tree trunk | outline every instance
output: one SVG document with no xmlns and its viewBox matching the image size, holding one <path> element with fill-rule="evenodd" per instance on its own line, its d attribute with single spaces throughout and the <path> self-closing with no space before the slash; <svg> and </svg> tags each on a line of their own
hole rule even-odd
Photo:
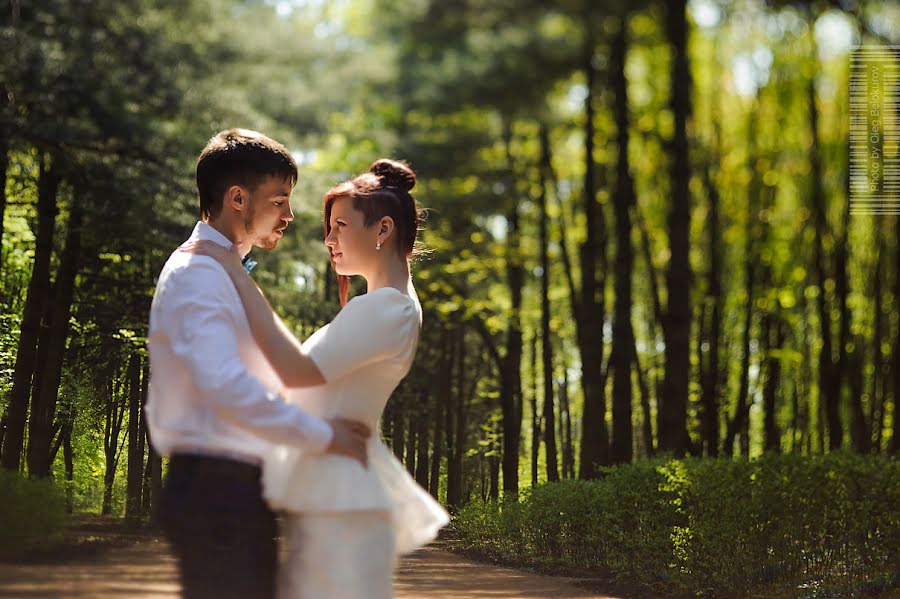
<svg viewBox="0 0 900 599">
<path fill-rule="evenodd" d="M 74 510 L 74 470 L 73 451 L 71 439 L 73 427 L 74 416 L 64 427 L 62 432 L 63 438 L 63 451 L 66 481 L 66 510 L 70 515 Z"/>
<path fill-rule="evenodd" d="M 500 472 L 499 445 L 497 442 L 497 430 L 496 423 L 492 421 L 492 427 L 491 432 L 492 438 L 489 447 L 489 453 L 487 456 L 489 471 L 489 487 L 488 496 L 491 500 L 496 502 L 499 498 Z"/>
<path fill-rule="evenodd" d="M 861 454 L 869 453 L 871 444 L 869 424 L 866 419 L 862 402 L 862 397 L 864 390 L 864 353 L 861 346 L 861 337 L 854 335 L 855 347 L 852 352 L 848 352 L 844 374 L 847 380 L 850 397 L 851 434 L 852 444 L 855 451 Z"/>
<path fill-rule="evenodd" d="M 458 361 L 456 389 L 454 424 L 454 430 L 447 430 L 453 438 L 453 449 L 448 466 L 448 504 L 457 510 L 462 504 L 463 462 L 465 439 L 466 413 L 465 406 L 466 356 L 465 329 L 461 326 L 456 333 L 456 345 L 458 353 Z"/>
<path fill-rule="evenodd" d="M 441 387 L 438 393 L 434 414 L 432 453 L 430 471 L 429 491 L 436 500 L 439 496 L 441 463 L 444 449 L 444 425 L 445 413 L 450 400 L 451 374 L 452 362 L 446 351 L 442 359 L 442 372 Z"/>
<path fill-rule="evenodd" d="M 452 331 L 447 331 L 445 337 L 447 341 L 444 350 L 448 353 L 449 367 L 447 375 L 447 400 L 444 412 L 445 412 L 444 430 L 446 435 L 445 440 L 445 447 L 447 458 L 447 497 L 449 502 L 452 471 L 452 464 L 455 451 L 454 447 L 455 435 L 453 434 L 455 413 L 454 402 L 457 396 L 454 392 L 454 385 L 456 381 L 455 369 L 462 367 L 458 362 L 458 354 L 456 346 L 457 335 Z"/>
<path fill-rule="evenodd" d="M 576 287 L 568 245 L 566 207 L 559 192 L 559 184 L 551 161 L 544 165 L 553 187 L 559 214 L 557 221 L 560 235 L 559 244 L 562 264 L 569 294 L 571 312 L 573 319 L 578 322 L 581 312 L 580 301 Z M 564 432 L 560 434 L 563 445 L 563 478 L 575 478 L 575 466 L 574 447 L 571 418 L 568 395 L 568 369 L 563 365 L 563 376 L 559 393 L 561 408 L 564 412 L 564 422 L 560 422 Z"/>
<path fill-rule="evenodd" d="M 615 190 L 613 195 L 616 225 L 615 296 L 612 349 L 610 354 L 616 358 L 611 364 L 613 371 L 612 425 L 611 458 L 613 463 L 629 463 L 632 458 L 633 441 L 631 363 L 634 334 L 631 321 L 632 299 L 632 275 L 634 264 L 634 253 L 631 240 L 631 211 L 635 204 L 635 193 L 628 156 L 629 140 L 629 127 L 627 85 L 625 65 L 628 44 L 627 33 L 627 19 L 623 19 L 612 45 L 611 62 L 612 85 L 614 98 L 614 113 L 617 135 L 617 173 Z"/>
<path fill-rule="evenodd" d="M 148 449 L 147 454 L 147 461 L 145 471 L 145 484 L 142 493 L 142 510 L 146 518 L 151 515 L 159 504 L 157 503 L 162 486 L 162 458 L 156 451 L 153 446 L 150 432 L 145 423 L 145 431 Z M 145 368 L 142 381 L 144 402 L 146 403 L 147 392 L 143 381 L 149 380 L 149 375 L 148 364 L 145 360 Z"/>
<path fill-rule="evenodd" d="M 538 393 L 537 374 L 537 335 L 532 336 L 531 351 L 531 362 L 532 384 L 531 404 L 532 426 L 531 449 L 531 478 L 532 488 L 536 487 L 538 483 L 538 462 L 541 434 L 541 427 L 540 416 L 537 409 L 537 397 Z"/>
<path fill-rule="evenodd" d="M 428 429 L 425 415 L 420 415 L 418 421 L 418 438 L 415 479 L 420 486 L 427 490 L 429 489 L 429 466 L 430 468 L 429 456 Z M 424 403 L 427 398 L 424 393 L 419 393 L 420 402 Z"/>
<path fill-rule="evenodd" d="M 659 432 L 660 449 L 672 451 L 679 456 L 686 454 L 690 444 L 687 428 L 688 385 L 690 369 L 690 341 L 691 319 L 690 293 L 691 275 L 689 259 L 690 200 L 689 191 L 690 167 L 686 127 L 690 112 L 690 74 L 687 49 L 687 35 L 686 0 L 671 0 L 667 4 L 666 32 L 673 49 L 670 103 L 674 119 L 674 136 L 671 148 L 670 173 L 672 199 L 668 222 L 671 257 L 666 275 L 668 294 L 665 327 L 665 374 L 661 404 L 661 424 Z"/>
<path fill-rule="evenodd" d="M 38 227 L 35 243 L 34 264 L 25 302 L 13 376 L 13 383 L 7 410 L 7 424 L 0 466 L 8 470 L 19 471 L 33 375 L 36 365 L 37 342 L 43 313 L 49 297 L 50 285 L 50 262 L 53 249 L 53 236 L 55 220 L 57 213 L 57 195 L 60 182 L 59 166 L 49 164 L 50 159 L 46 156 L 42 159 L 38 184 Z"/>
<path fill-rule="evenodd" d="M 3 443 L 5 436 L 5 432 L 7 427 L 8 419 L 8 410 L 5 408 L 0 416 L 0 456 L 2 456 L 3 448 Z"/>
<path fill-rule="evenodd" d="M 563 478 L 571 479 L 575 478 L 575 466 L 570 405 L 568 389 L 568 373 L 564 364 L 562 370 L 562 377 L 559 384 L 559 393 L 562 427 L 562 474 Z"/>
<path fill-rule="evenodd" d="M 541 276 L 540 280 L 541 290 L 541 329 L 544 394 L 543 411 L 545 455 L 548 481 L 553 482 L 559 481 L 557 450 L 555 434 L 555 412 L 554 408 L 552 343 L 550 323 L 549 279 L 550 275 L 547 197 L 549 180 L 548 167 L 551 163 L 549 136 L 546 126 L 542 125 L 540 132 L 540 142 L 542 151 L 541 166 L 541 182 L 539 224 Z"/>
<path fill-rule="evenodd" d="M 781 435 L 777 422 L 777 397 L 780 385 L 781 361 L 780 357 L 771 355 L 773 350 L 782 350 L 785 338 L 784 325 L 778 314 L 768 314 L 766 318 L 767 322 L 764 328 L 764 337 L 767 341 L 767 357 L 766 380 L 763 392 L 764 414 L 764 450 L 768 452 L 781 453 L 781 445 L 780 441 Z"/>
<path fill-rule="evenodd" d="M 891 455 L 897 455 L 900 451 L 900 433 L 898 423 L 900 419 L 900 410 L 898 406 L 900 402 L 900 323 L 898 323 L 897 331 L 894 341 L 891 360 L 893 375 L 893 420 L 892 435 L 888 450 Z M 895 230 L 894 237 L 896 249 L 894 285 L 894 298 L 900 298 L 900 214 L 895 219 Z"/>
<path fill-rule="evenodd" d="M 739 388 L 737 401 L 733 418 L 729 421 L 723 448 L 723 453 L 728 456 L 733 455 L 735 438 L 746 429 L 746 420 L 749 414 L 749 401 L 750 341 L 752 329 L 755 269 L 755 260 L 747 254 L 746 273 L 745 277 L 747 293 L 743 325 L 743 332 L 741 348 L 741 360 Z M 741 439 L 740 447 L 741 451 L 747 446 L 745 439 Z M 751 238 L 748 234 L 748 246 Z"/>
<path fill-rule="evenodd" d="M 517 498 L 519 484 L 518 475 L 522 417 L 521 361 L 523 346 L 521 324 L 522 292 L 524 284 L 524 270 L 521 252 L 519 203 L 515 187 L 516 183 L 511 148 L 511 122 L 504 119 L 504 136 L 507 165 L 509 172 L 509 197 L 506 215 L 507 224 L 506 273 L 511 299 L 511 308 L 506 340 L 506 351 L 501 369 L 501 390 L 500 394 L 503 432 L 502 464 L 504 497 Z"/>
<path fill-rule="evenodd" d="M 128 410 L 129 414 L 127 430 L 127 458 L 126 503 L 125 518 L 134 520 L 139 518 L 141 514 L 141 490 L 143 478 L 143 453 L 140 449 L 140 437 L 144 434 L 140 428 L 141 414 L 141 357 L 135 352 L 130 356 L 127 374 L 129 383 L 128 388 Z"/>
<path fill-rule="evenodd" d="M 407 470 L 411 476 L 415 477 L 416 469 L 417 427 L 415 417 L 413 413 L 409 411 L 407 423 L 407 442 L 405 456 L 405 462 Z"/>
<path fill-rule="evenodd" d="M 592 479 L 600 476 L 600 468 L 610 464 L 609 437 L 606 421 L 606 402 L 601 373 L 604 352 L 602 330 L 605 311 L 603 285 L 599 282 L 598 269 L 606 273 L 606 255 L 607 233 L 604 215 L 596 197 L 594 150 L 595 122 L 594 109 L 596 70 L 594 63 L 594 43 L 590 19 L 586 19 L 586 40 L 582 61 L 582 68 L 585 74 L 587 93 L 585 101 L 585 152 L 584 203 L 586 230 L 586 239 L 580 249 L 580 258 L 582 282 L 578 313 L 576 317 L 576 334 L 581 357 L 584 404 L 582 416 L 582 434 L 580 452 L 579 479 Z"/>
<path fill-rule="evenodd" d="M 52 463 L 50 448 L 52 441 L 52 427 L 55 417 L 64 360 L 69 331 L 69 323 L 76 278 L 80 263 L 83 211 L 81 203 L 73 199 L 65 246 L 53 291 L 53 301 L 49 307 L 45 334 L 40 335 L 38 353 L 43 359 L 38 361 L 34 382 L 31 415 L 29 422 L 28 467 L 30 476 L 42 477 L 49 476 Z"/>
<path fill-rule="evenodd" d="M 656 270 L 653 263 L 649 232 L 638 208 L 635 203 L 634 214 L 634 220 L 639 232 L 641 241 L 641 252 L 647 269 L 649 286 L 654 318 L 649 320 L 648 325 L 651 347 L 655 345 L 660 338 L 655 323 L 665 326 L 665 317 L 662 310 Z M 658 445 L 654 446 L 652 432 L 652 421 L 650 415 L 649 390 L 647 381 L 643 377 L 644 370 L 638 363 L 636 347 L 634 353 L 634 360 L 638 373 L 639 382 L 643 385 L 642 392 L 642 402 L 646 402 L 643 408 L 646 416 L 645 431 L 648 435 L 647 447 L 649 455 L 655 455 Z M 658 364 L 658 353 L 651 353 L 646 369 L 648 378 L 652 374 L 652 385 L 659 407 L 659 399 L 661 395 L 661 386 L 657 373 L 659 369 Z M 657 429 L 655 439 L 659 440 L 659 426 L 662 421 L 661 413 L 657 410 Z"/>
<path fill-rule="evenodd" d="M 809 286 L 809 276 L 802 283 L 799 295 L 800 299 L 800 313 L 802 317 L 800 321 L 801 336 L 799 341 L 800 345 L 801 359 L 799 378 L 801 392 L 798 401 L 797 410 L 798 427 L 801 437 L 797 444 L 806 455 L 812 455 L 812 441 L 814 437 L 812 427 L 812 412 L 811 391 L 813 387 L 812 381 L 813 377 L 812 370 L 812 353 L 810 345 L 810 337 L 812 328 L 810 320 L 810 308 L 807 297 L 801 292 Z"/>
<path fill-rule="evenodd" d="M 701 380 L 703 414 L 702 419 L 702 435 L 706 456 L 717 457 L 719 452 L 719 381 L 722 375 L 720 371 L 720 352 L 719 348 L 722 332 L 723 297 L 721 280 L 722 272 L 722 253 L 721 228 L 719 212 L 719 194 L 713 175 L 710 171 L 711 166 L 707 166 L 702 172 L 709 205 L 708 223 L 710 267 L 707 280 L 707 298 L 712 307 L 706 336 L 709 344 L 705 370 L 701 372 Z M 718 164 L 720 153 L 718 149 L 718 124 L 716 121 L 716 150 L 712 162 Z"/>
<path fill-rule="evenodd" d="M 9 163 L 9 137 L 5 128 L 0 128 L 0 272 L 1 274 L 5 263 L 3 259 L 2 242 L 4 234 L 4 221 L 7 202 L 6 188 Z"/>
<path fill-rule="evenodd" d="M 642 418 L 642 431 L 644 451 L 644 457 L 653 457 L 655 452 L 649 389 L 644 371 L 639 358 L 634 337 L 632 337 L 632 357 L 639 387 Z"/>
<path fill-rule="evenodd" d="M 396 458 L 402 462 L 403 460 L 405 444 L 405 432 L 404 419 L 402 411 L 397 404 L 397 397 L 395 393 L 394 398 L 394 410 L 392 416 L 392 431 L 391 444 L 393 452 Z"/>
<path fill-rule="evenodd" d="M 881 421 L 881 415 L 884 409 L 884 361 L 882 353 L 883 333 L 883 311 L 882 298 L 883 288 L 884 246 L 885 233 L 882 216 L 875 216 L 876 222 L 875 230 L 876 254 L 876 260 L 873 287 L 874 307 L 872 329 L 873 333 L 871 346 L 873 370 L 870 389 L 869 421 L 871 427 L 870 440 L 872 450 L 876 453 L 880 451 L 882 434 Z"/>
<path fill-rule="evenodd" d="M 147 452 L 149 435 L 147 428 L 145 408 L 147 399 L 147 394 L 149 386 L 149 360 L 144 358 L 141 376 L 140 409 L 138 454 L 141 461 L 141 471 L 142 473 L 139 493 L 141 498 L 140 505 L 140 513 L 142 517 L 146 517 L 150 512 L 149 490 L 150 488 L 150 455 L 153 451 Z"/>
<path fill-rule="evenodd" d="M 31 399 L 27 424 L 27 439 L 25 451 L 25 457 L 28 467 L 29 476 L 36 477 L 43 477 L 47 476 L 50 448 L 49 431 L 52 421 L 45 423 L 47 419 L 46 409 L 42 402 L 41 391 L 44 387 L 44 380 L 49 351 L 51 343 L 50 330 L 51 313 L 53 309 L 53 297 L 56 293 L 56 285 L 51 284 L 40 321 L 31 387 L 30 391 Z M 36 470 L 32 470 L 32 465 L 37 466 Z"/>
<path fill-rule="evenodd" d="M 851 444 L 858 453 L 868 453 L 868 435 L 866 422 L 863 414 L 861 382 L 862 373 L 855 370 L 863 368 L 862 353 L 857 339 L 851 339 L 852 316 L 848 303 L 850 288 L 848 272 L 848 253 L 850 222 L 849 167 L 845 171 L 845 191 L 842 224 L 842 231 L 834 252 L 835 272 L 835 297 L 839 310 L 838 359 L 833 372 L 834 391 L 838 398 L 838 404 L 846 389 L 849 396 L 850 414 L 851 419 L 850 426 Z M 852 341 L 854 346 L 853 354 L 848 351 Z"/>
<path fill-rule="evenodd" d="M 111 514 L 113 488 L 121 447 L 120 437 L 126 409 L 126 404 L 122 399 L 122 383 L 114 381 L 112 374 L 107 379 L 107 397 L 106 414 L 104 430 L 104 453 L 105 457 L 104 490 L 101 512 L 105 516 Z"/>
<path fill-rule="evenodd" d="M 831 321 L 831 312 L 827 303 L 826 292 L 827 273 L 825 267 L 824 237 L 828 234 L 818 131 L 818 111 L 814 79 L 810 79 L 807 89 L 812 143 L 809 151 L 811 166 L 811 195 L 812 213 L 815 229 L 814 242 L 814 269 L 818 291 L 816 300 L 821 329 L 822 346 L 819 356 L 819 396 L 824 408 L 828 427 L 828 445 L 831 450 L 840 448 L 843 442 L 843 432 L 839 408 L 840 394 L 838 387 L 840 381 L 834 375 L 836 366 L 833 360 Z"/>
<path fill-rule="evenodd" d="M 745 263 L 745 292 L 743 329 L 741 347 L 741 362 L 739 388 L 734 415 L 728 423 L 723 448 L 724 455 L 733 456 L 735 439 L 740 435 L 740 454 L 746 457 L 749 444 L 748 436 L 750 403 L 749 399 L 750 347 L 757 281 L 756 276 L 759 252 L 757 246 L 761 233 L 759 228 L 760 176 L 756 164 L 759 157 L 756 147 L 756 126 L 758 111 L 755 107 L 751 113 L 748 125 L 748 163 L 751 171 L 747 194 L 747 207 L 745 223 L 745 241 L 743 258 Z"/>
<path fill-rule="evenodd" d="M 441 463 L 443 456 L 447 456 L 449 473 L 449 461 L 452 450 L 452 436 L 451 432 L 452 416 L 451 411 L 454 359 L 454 351 L 452 342 L 445 345 L 441 360 L 442 368 L 438 398 L 438 405 L 436 406 L 434 426 L 434 441 L 433 446 L 429 489 L 435 498 L 439 497 Z"/>
<path fill-rule="evenodd" d="M 141 382 L 142 423 L 147 449 L 147 461 L 145 469 L 145 481 L 142 493 L 142 511 L 145 517 L 150 516 L 158 505 L 158 500 L 162 485 L 162 459 L 153 446 L 151 434 L 146 422 L 144 407 L 147 403 L 150 375 L 150 369 L 149 360 L 144 360 Z"/>
</svg>

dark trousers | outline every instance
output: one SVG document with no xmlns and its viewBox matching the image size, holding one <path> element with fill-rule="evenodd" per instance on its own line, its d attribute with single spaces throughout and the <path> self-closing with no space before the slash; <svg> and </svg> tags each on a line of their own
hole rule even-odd
<svg viewBox="0 0 900 599">
<path fill-rule="evenodd" d="M 183 598 L 188 599 L 272 599 L 275 594 L 277 550 L 276 542 L 277 530 L 275 516 L 262 499 L 259 467 L 227 459 L 182 455 L 175 455 L 170 460 L 168 473 L 161 495 L 157 513 L 159 523 L 171 543 L 178 562 Z"/>
</svg>

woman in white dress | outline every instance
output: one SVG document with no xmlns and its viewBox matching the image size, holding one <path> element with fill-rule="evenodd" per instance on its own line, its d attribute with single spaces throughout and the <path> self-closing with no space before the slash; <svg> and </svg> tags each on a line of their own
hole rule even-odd
<svg viewBox="0 0 900 599">
<path fill-rule="evenodd" d="M 406 163 L 379 159 L 367 172 L 330 190 L 324 198 L 325 239 L 338 280 L 343 308 L 334 320 L 301 344 L 286 328 L 242 266 L 238 255 L 214 244 L 199 242 L 183 249 L 213 257 L 225 267 L 241 297 L 256 341 L 288 389 L 287 400 L 298 403 L 311 414 L 357 420 L 376 430 L 387 399 L 412 366 L 423 314 L 410 275 L 409 262 L 414 250 L 420 214 L 410 193 L 416 176 Z M 392 581 L 396 555 L 419 547 L 435 538 L 438 530 L 450 520 L 445 510 L 414 481 L 376 433 L 368 440 L 368 465 L 337 455 L 312 454 L 286 447 L 277 447 L 263 466 L 264 493 L 271 506 L 286 513 L 282 531 L 288 548 L 278 576 L 280 599 L 379 599 L 392 597 Z M 349 279 L 353 274 L 365 278 L 369 292 L 347 301 Z"/>
</svg>

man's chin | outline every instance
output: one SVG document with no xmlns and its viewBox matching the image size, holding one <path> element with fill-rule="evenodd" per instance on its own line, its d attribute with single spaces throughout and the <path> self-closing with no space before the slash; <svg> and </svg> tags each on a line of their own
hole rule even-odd
<svg viewBox="0 0 900 599">
<path fill-rule="evenodd" d="M 254 245 L 259 248 L 268 251 L 273 250 L 277 246 L 278 240 L 274 239 L 267 239 L 265 240 L 261 240 Z"/>
</svg>

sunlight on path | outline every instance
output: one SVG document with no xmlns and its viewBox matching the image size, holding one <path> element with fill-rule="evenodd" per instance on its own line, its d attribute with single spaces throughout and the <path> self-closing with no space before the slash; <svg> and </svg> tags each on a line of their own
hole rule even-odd
<svg viewBox="0 0 900 599">
<path fill-rule="evenodd" d="M 175 563 L 164 541 L 146 540 L 124 547 L 110 549 L 95 557 L 76 559 L 58 566 L 47 563 L 23 564 L 0 563 L 0 598 L 145 599 L 178 599 L 179 586 L 176 580 Z M 577 599 L 618 599 L 594 594 L 567 584 L 563 580 L 480 564 L 440 550 L 426 549 L 402 559 L 395 585 L 396 599 L 523 599 L 554 598 Z"/>
<path fill-rule="evenodd" d="M 101 556 L 85 559 L 76 559 L 57 566 L 47 563 L 19 565 L 0 563 L 0 598 L 60 598 L 173 599 L 178 597 L 179 586 L 176 579 L 174 558 L 168 553 L 168 547 L 164 542 L 156 540 L 146 540 L 124 547 L 105 550 Z"/>
<path fill-rule="evenodd" d="M 620 599 L 603 595 L 599 595 L 566 583 L 560 579 L 477 563 L 447 552 L 431 549 L 426 549 L 406 557 L 401 563 L 395 583 L 396 599 L 486 599 L 490 598 L 527 599 L 559 598 L 574 599 Z"/>
</svg>

